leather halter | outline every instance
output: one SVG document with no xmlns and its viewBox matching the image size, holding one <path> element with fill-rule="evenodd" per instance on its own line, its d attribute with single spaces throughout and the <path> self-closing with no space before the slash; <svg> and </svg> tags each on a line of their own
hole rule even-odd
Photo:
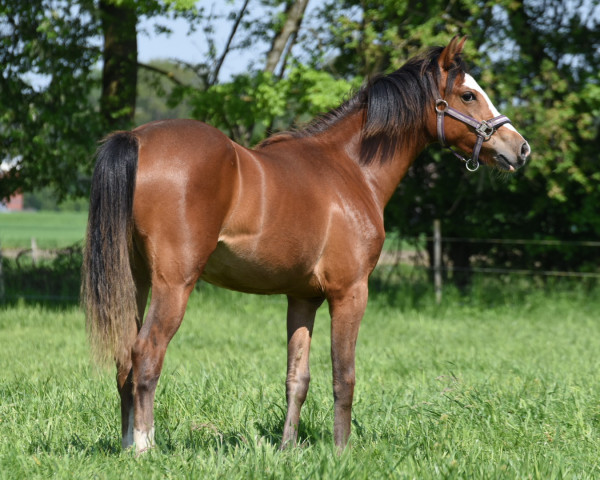
<svg viewBox="0 0 600 480">
<path fill-rule="evenodd" d="M 466 169 L 473 172 L 479 168 L 479 155 L 483 142 L 489 140 L 499 127 L 507 123 L 511 123 L 507 116 L 501 115 L 494 117 L 489 120 L 484 120 L 480 122 L 469 116 L 464 114 L 449 106 L 446 100 L 439 98 L 436 101 L 435 108 L 437 115 L 437 129 L 438 139 L 442 146 L 451 150 L 454 155 L 465 163 Z M 444 129 L 444 118 L 446 114 L 474 128 L 477 138 L 472 155 L 470 159 L 466 159 L 446 144 Z"/>
</svg>

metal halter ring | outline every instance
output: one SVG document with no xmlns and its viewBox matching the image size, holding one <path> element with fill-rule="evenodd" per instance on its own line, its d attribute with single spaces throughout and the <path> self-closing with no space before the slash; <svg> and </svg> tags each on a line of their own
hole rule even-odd
<svg viewBox="0 0 600 480">
<path fill-rule="evenodd" d="M 471 158 L 467 160 L 465 160 L 465 167 L 468 171 L 473 172 L 474 172 L 478 169 L 480 165 L 478 160 L 476 159 Z"/>
<path fill-rule="evenodd" d="M 447 101 L 446 101 L 442 99 L 438 99 L 436 102 L 436 104 L 435 108 L 438 113 L 445 113 L 448 108 L 449 105 L 448 105 Z M 441 106 L 442 108 L 439 107 Z"/>
</svg>

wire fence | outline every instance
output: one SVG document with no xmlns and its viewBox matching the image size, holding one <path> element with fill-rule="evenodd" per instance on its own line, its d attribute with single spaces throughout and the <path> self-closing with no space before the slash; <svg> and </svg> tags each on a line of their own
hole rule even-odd
<svg viewBox="0 0 600 480">
<path fill-rule="evenodd" d="M 574 270 L 562 270 L 546 268 L 541 263 L 531 268 L 525 268 L 518 266 L 478 265 L 470 256 L 465 265 L 455 265 L 447 258 L 443 258 L 443 245 L 448 243 L 475 244 L 508 248 L 515 247 L 557 247 L 563 249 L 600 249 L 600 241 L 592 240 L 531 239 L 455 237 L 444 237 L 441 230 L 441 223 L 438 219 L 433 222 L 433 236 L 421 237 L 402 237 L 403 241 L 415 246 L 417 251 L 412 255 L 387 255 L 388 265 L 390 258 L 413 260 L 408 262 L 415 268 L 432 271 L 437 303 L 441 302 L 443 278 L 443 273 L 447 275 L 460 274 L 511 275 L 545 277 L 579 278 L 584 279 L 600 279 L 600 262 L 588 271 Z M 479 256 L 478 261 L 485 263 L 485 254 Z M 591 257 L 600 258 L 600 250 Z M 429 249 L 424 248 L 429 243 Z"/>
<path fill-rule="evenodd" d="M 432 270 L 437 300 L 441 300 L 443 272 L 447 275 L 462 272 L 489 275 L 509 275 L 593 279 L 600 279 L 600 268 L 593 271 L 557 270 L 545 268 L 527 268 L 504 266 L 484 266 L 478 265 L 458 266 L 442 258 L 443 245 L 447 243 L 479 244 L 492 246 L 496 245 L 508 248 L 533 246 L 586 249 L 600 249 L 600 241 L 590 240 L 480 238 L 466 237 L 443 237 L 439 221 L 433 223 L 434 236 L 420 237 L 403 237 L 399 240 L 410 243 L 414 248 L 408 252 L 399 248 L 386 251 L 382 256 L 380 263 L 390 265 L 410 265 L 414 268 Z M 72 285 L 76 284 L 79 270 L 80 249 L 39 250 L 33 239 L 31 248 L 3 250 L 0 245 L 0 301 L 16 296 L 20 298 L 32 300 L 68 301 L 76 301 L 78 289 L 73 290 Z M 6 286 L 7 278 L 16 271 L 22 273 L 21 277 L 36 276 L 36 269 L 45 268 L 51 283 L 56 282 L 62 276 L 69 276 L 71 287 L 68 294 L 64 292 L 57 293 L 50 289 L 43 292 L 16 292 Z M 67 262 L 66 269 L 63 261 L 61 267 L 65 270 L 49 273 L 48 264 L 44 267 L 40 267 L 41 261 L 51 261 L 59 255 L 70 255 L 74 257 Z M 3 252 L 8 256 L 13 263 L 8 272 L 3 270 L 2 264 Z M 428 241 L 433 245 L 431 259 L 424 246 Z M 600 250 L 597 257 L 600 258 Z"/>
<path fill-rule="evenodd" d="M 581 241 L 547 240 L 513 239 L 479 238 L 441 237 L 441 243 L 460 243 L 485 244 L 509 246 L 513 245 L 526 246 L 528 245 L 539 246 L 576 247 L 595 248 L 600 248 L 600 241 Z M 477 273 L 526 275 L 568 277 L 595 278 L 600 278 L 600 272 L 567 271 L 540 269 L 506 268 L 496 267 L 481 267 L 477 266 L 463 267 L 450 266 L 446 265 L 441 269 L 451 271 L 468 271 Z M 426 237 L 425 240 L 430 241 L 434 241 L 434 237 Z"/>
<path fill-rule="evenodd" d="M 451 237 L 443 237 L 443 242 L 460 243 L 498 244 L 511 245 L 528 245 L 551 246 L 572 246 L 595 247 L 600 247 L 600 241 L 571 241 L 551 239 L 546 240 L 524 239 L 509 239 L 487 238 L 473 238 Z M 433 237 L 426 237 L 426 240 L 433 240 Z"/>
<path fill-rule="evenodd" d="M 478 266 L 460 267 L 445 263 L 440 267 L 443 271 L 454 272 L 465 272 L 497 274 L 504 274 L 567 277 L 600 278 L 600 272 L 565 271 L 542 269 L 534 269 L 494 267 L 482 267 Z M 535 240 L 517 239 L 513 240 L 501 239 L 487 239 L 450 237 L 441 237 L 441 243 L 479 243 L 505 245 L 534 245 L 591 247 L 600 248 L 600 242 L 589 241 L 574 242 L 553 240 Z M 400 255 L 395 252 L 391 252 L 382 257 L 381 264 L 396 264 L 405 263 L 417 268 L 434 270 L 434 262 L 429 260 L 428 255 L 421 246 L 416 251 Z M 434 237 L 403 237 L 404 240 L 417 242 L 426 241 L 434 242 Z"/>
</svg>

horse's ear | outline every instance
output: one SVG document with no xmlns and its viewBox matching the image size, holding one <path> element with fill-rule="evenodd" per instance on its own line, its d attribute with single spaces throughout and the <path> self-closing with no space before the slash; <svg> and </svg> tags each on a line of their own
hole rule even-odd
<svg viewBox="0 0 600 480">
<path fill-rule="evenodd" d="M 441 53 L 438 61 L 441 69 L 446 71 L 450 70 L 451 67 L 454 62 L 456 56 L 461 54 L 463 50 L 467 37 L 463 37 L 459 40 L 458 35 L 453 37 L 449 44 L 444 49 Z"/>
</svg>

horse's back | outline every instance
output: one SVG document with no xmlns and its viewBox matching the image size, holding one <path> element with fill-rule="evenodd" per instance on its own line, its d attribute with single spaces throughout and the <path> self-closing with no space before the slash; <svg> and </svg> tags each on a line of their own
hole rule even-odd
<svg viewBox="0 0 600 480">
<path fill-rule="evenodd" d="M 227 136 L 217 129 L 209 125 L 199 121 L 187 119 L 173 119 L 171 120 L 161 120 L 148 123 L 137 128 L 133 131 L 139 140 L 140 150 L 140 160 L 146 163 L 153 162 L 173 168 L 180 167 L 185 163 L 197 164 L 199 160 L 212 160 L 218 163 L 236 154 L 233 143 Z"/>
</svg>

